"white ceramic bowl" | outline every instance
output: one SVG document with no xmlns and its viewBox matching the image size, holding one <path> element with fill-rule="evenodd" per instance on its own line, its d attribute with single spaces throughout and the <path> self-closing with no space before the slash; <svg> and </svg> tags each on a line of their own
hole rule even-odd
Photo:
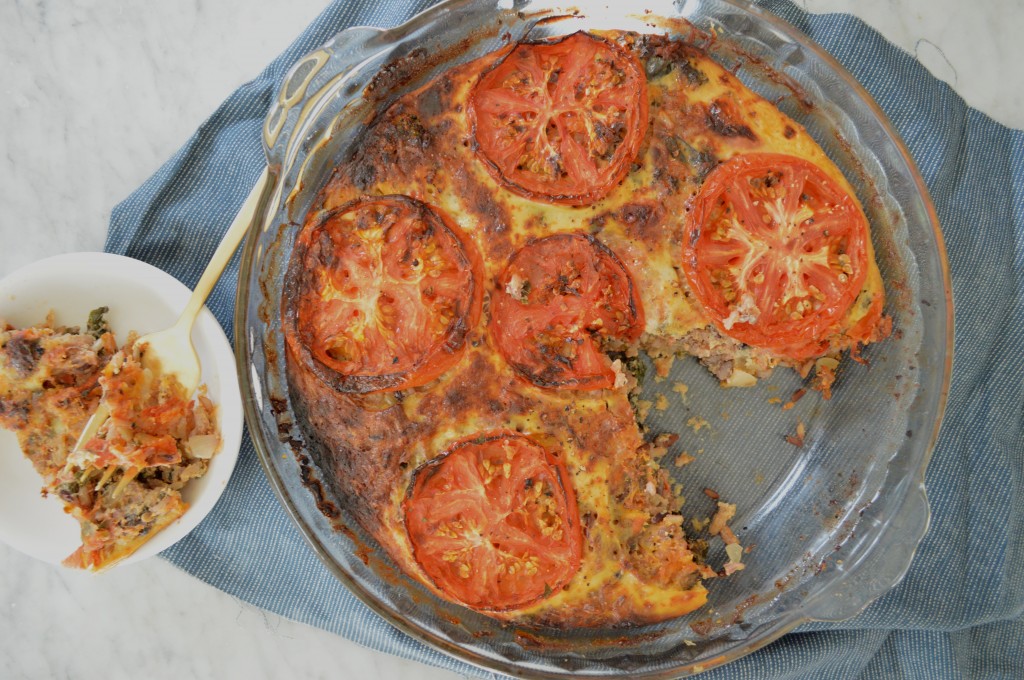
<svg viewBox="0 0 1024 680">
<path fill-rule="evenodd" d="M 84 326 L 90 310 L 106 305 L 110 310 L 106 317 L 120 345 L 132 329 L 143 334 L 171 326 L 191 295 L 187 287 L 167 273 L 141 261 L 106 253 L 83 252 L 60 255 L 31 263 L 0 280 L 0 318 L 18 328 L 40 323 L 52 309 L 59 324 Z M 205 308 L 197 318 L 192 337 L 202 365 L 202 382 L 208 385 L 208 394 L 218 408 L 219 424 L 223 440 L 222 450 L 213 458 L 206 476 L 187 485 L 182 494 L 190 509 L 120 564 L 128 564 L 151 557 L 182 539 L 211 511 L 228 482 L 236 462 L 241 441 L 243 420 L 240 393 L 232 349 L 216 318 Z M 0 541 L 39 560 L 58 565 L 80 545 L 78 522 L 64 513 L 62 503 L 55 497 L 41 498 L 42 481 L 20 449 L 14 433 L 0 429 Z"/>
</svg>

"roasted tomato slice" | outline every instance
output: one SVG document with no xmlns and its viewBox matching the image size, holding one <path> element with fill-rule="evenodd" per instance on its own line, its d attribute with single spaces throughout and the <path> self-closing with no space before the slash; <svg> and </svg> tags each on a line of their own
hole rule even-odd
<svg viewBox="0 0 1024 680">
<path fill-rule="evenodd" d="M 648 96 L 644 69 L 634 55 L 609 42 L 581 32 L 555 41 L 520 44 L 478 80 L 470 96 L 469 113 L 481 157 L 493 175 L 514 192 L 532 199 L 583 206 L 604 197 L 627 174 L 646 134 L 648 122 Z"/>
<path fill-rule="evenodd" d="M 439 590 L 451 598 L 472 608 L 498 611 L 523 607 L 543 598 L 565 585 L 580 567 L 582 537 L 576 500 L 565 465 L 528 437 L 513 432 L 499 431 L 461 440 L 418 470 L 404 505 L 405 521 L 415 558 Z"/>
<path fill-rule="evenodd" d="M 500 278 L 491 299 L 491 334 L 500 353 L 519 374 L 540 386 L 576 389 L 598 389 L 616 387 L 616 374 L 609 359 L 601 352 L 601 344 L 611 339 L 634 342 L 643 331 L 644 321 L 641 303 L 629 273 L 615 254 L 589 234 L 565 233 L 534 240 L 515 253 Z"/>
<path fill-rule="evenodd" d="M 841 329 L 843 318 L 862 289 L 868 269 L 868 223 L 858 204 L 841 186 L 810 161 L 782 154 L 755 153 L 735 157 L 715 169 L 706 179 L 686 219 L 682 266 L 691 288 L 721 332 L 749 345 L 764 348 L 796 360 L 823 354 L 829 347 L 828 337 Z"/>
<path fill-rule="evenodd" d="M 304 359 L 318 376 L 337 390 L 357 393 L 408 388 L 424 384 L 448 369 L 458 359 L 468 331 L 478 322 L 481 293 L 474 261 L 456 227 L 428 205 L 405 196 L 387 196 L 353 201 L 322 216 L 302 230 L 296 242 L 296 254 L 286 284 L 285 329 L 290 349 Z"/>
</svg>

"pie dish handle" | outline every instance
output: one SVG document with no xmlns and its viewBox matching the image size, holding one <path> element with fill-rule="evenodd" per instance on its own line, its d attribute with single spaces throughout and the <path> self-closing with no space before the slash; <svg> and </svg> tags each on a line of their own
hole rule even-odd
<svg viewBox="0 0 1024 680">
<path fill-rule="evenodd" d="M 305 123 L 314 119 L 333 94 L 344 92 L 352 87 L 361 87 L 364 83 L 351 83 L 352 79 L 361 80 L 359 65 L 388 46 L 381 38 L 385 31 L 376 27 L 356 26 L 342 31 L 322 46 L 299 59 L 284 76 L 265 118 L 262 131 L 262 140 L 270 166 L 279 168 L 298 145 L 292 139 Z"/>
<path fill-rule="evenodd" d="M 899 584 L 908 572 L 915 553 L 929 526 L 930 512 L 924 483 L 917 480 L 907 492 L 902 504 L 892 512 L 865 512 L 860 521 L 873 525 L 889 518 L 888 527 L 877 534 L 881 537 L 865 551 L 864 546 L 848 545 L 838 552 L 834 561 L 829 567 L 848 572 L 839 585 L 808 599 L 803 612 L 807 619 L 819 621 L 836 622 L 848 619 L 860 613 L 876 600 Z M 858 551 L 863 555 L 860 559 L 855 558 Z"/>
</svg>

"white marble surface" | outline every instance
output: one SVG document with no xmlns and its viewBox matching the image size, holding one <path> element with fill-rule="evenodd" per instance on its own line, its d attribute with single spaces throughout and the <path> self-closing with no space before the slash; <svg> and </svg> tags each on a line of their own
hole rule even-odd
<svg viewBox="0 0 1024 680">
<path fill-rule="evenodd" d="M 111 208 L 156 169 L 233 89 L 258 73 L 323 8 L 322 0 L 163 0 L 5 0 L 0 10 L 0 277 L 28 261 L 63 252 L 101 249 Z M 95 577 L 43 565 L 0 544 L 0 678 L 240 677 L 451 678 L 452 674 L 361 648 L 336 636 L 260 610 L 208 586 L 157 558 Z M 1010 127 L 1024 126 L 1024 0 L 798 0 L 813 12 L 850 12 L 861 17 L 951 85 L 973 105 Z"/>
</svg>

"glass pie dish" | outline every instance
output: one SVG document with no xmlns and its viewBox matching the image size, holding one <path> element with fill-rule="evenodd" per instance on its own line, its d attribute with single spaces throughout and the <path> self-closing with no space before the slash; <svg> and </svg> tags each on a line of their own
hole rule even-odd
<svg viewBox="0 0 1024 680">
<path fill-rule="evenodd" d="M 947 261 L 937 218 L 923 181 L 895 131 L 864 89 L 831 57 L 786 23 L 745 3 L 722 0 L 652 1 L 634 13 L 618 5 L 581 9 L 551 1 L 457 0 L 442 2 L 394 29 L 351 28 L 299 61 L 286 76 L 262 130 L 273 182 L 263 196 L 259 222 L 243 252 L 236 307 L 236 353 L 251 434 L 270 482 L 303 535 L 330 570 L 374 611 L 411 636 L 464 660 L 496 671 L 534 677 L 676 677 L 728 662 L 761 647 L 805 621 L 848 619 L 901 580 L 929 523 L 923 477 L 945 406 L 952 361 L 952 298 Z M 677 361 L 667 382 L 645 388 L 651 397 L 678 382 L 688 385 L 688 401 L 650 414 L 652 430 L 682 432 L 690 451 L 701 451 L 694 463 L 673 472 L 688 498 L 684 513 L 708 516 L 713 509 L 699 489 L 712 488 L 739 508 L 732 526 L 751 549 L 743 571 L 711 583 L 709 605 L 689 615 L 653 625 L 626 628 L 561 630 L 519 627 L 440 600 L 398 569 L 333 496 L 305 447 L 305 437 L 293 415 L 285 373 L 280 311 L 283 278 L 297 230 L 332 169 L 346 157 L 375 113 L 445 70 L 519 39 L 609 28 L 678 35 L 702 45 L 710 55 L 807 129 L 853 184 L 869 218 L 896 333 L 865 351 L 866 366 L 849 362 L 830 402 L 813 396 L 779 407 L 803 386 L 796 373 L 782 369 L 752 389 L 725 389 L 694 360 Z M 716 541 L 708 555 L 711 565 L 725 562 L 724 548 Z M 799 448 L 786 438 L 800 425 L 805 431 Z M 697 417 L 709 427 L 692 427 Z"/>
</svg>

